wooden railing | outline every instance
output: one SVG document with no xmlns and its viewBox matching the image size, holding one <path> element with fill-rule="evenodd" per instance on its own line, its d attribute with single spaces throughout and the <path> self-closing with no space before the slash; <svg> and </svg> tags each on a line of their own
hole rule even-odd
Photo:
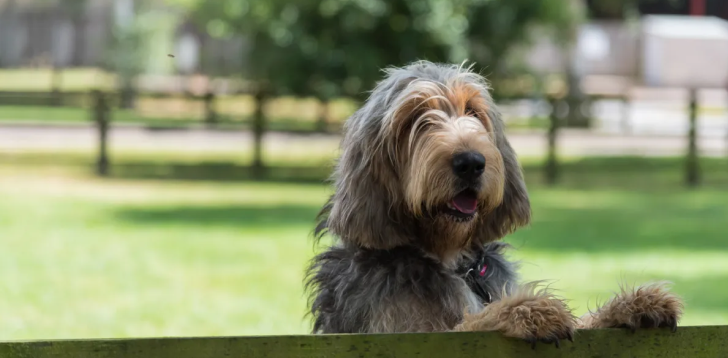
<svg viewBox="0 0 728 358">
<path fill-rule="evenodd" d="M 36 341 L 0 343 L 0 358 L 202 358 L 247 357 L 293 358 L 398 357 L 474 358 L 479 357 L 496 358 L 500 357 L 537 358 L 559 357 L 576 358 L 601 357 L 608 358 L 633 357 L 678 358 L 728 358 L 728 326 L 705 326 L 701 327 L 680 327 L 675 334 L 666 329 L 632 331 L 617 329 L 578 331 L 573 342 L 561 342 L 560 348 L 542 343 L 537 344 L 535 348 L 521 340 L 505 338 L 497 333 L 445 333 L 423 334 L 359 335 L 318 335 L 239 337 L 174 338 Z"/>
</svg>

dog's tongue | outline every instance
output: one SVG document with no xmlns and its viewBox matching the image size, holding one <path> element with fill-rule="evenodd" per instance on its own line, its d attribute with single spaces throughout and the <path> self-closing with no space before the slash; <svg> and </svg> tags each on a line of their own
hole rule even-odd
<svg viewBox="0 0 728 358">
<path fill-rule="evenodd" d="M 461 192 L 452 200 L 452 205 L 459 211 L 465 214 L 471 214 L 475 212 L 477 207 L 477 198 L 473 195 L 469 193 Z"/>
</svg>

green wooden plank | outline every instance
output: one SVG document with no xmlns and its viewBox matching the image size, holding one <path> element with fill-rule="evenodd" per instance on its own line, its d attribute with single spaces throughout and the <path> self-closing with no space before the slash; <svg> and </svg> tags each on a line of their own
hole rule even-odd
<svg viewBox="0 0 728 358">
<path fill-rule="evenodd" d="M 286 336 L 130 339 L 14 342 L 0 343 L 0 358 L 116 358 L 126 357 L 145 358 L 211 358 L 226 357 L 315 358 L 403 357 L 473 358 L 478 357 L 495 358 L 499 357 L 540 358 L 559 357 L 602 358 L 640 357 L 679 358 L 717 358 L 728 357 L 728 326 L 708 326 L 704 327 L 681 327 L 676 334 L 665 330 L 644 330 L 633 333 L 626 330 L 600 330 L 578 331 L 574 343 L 564 341 L 558 349 L 554 345 L 538 344 L 534 350 L 524 341 L 504 338 L 496 333 L 447 333 L 425 334 Z"/>
</svg>

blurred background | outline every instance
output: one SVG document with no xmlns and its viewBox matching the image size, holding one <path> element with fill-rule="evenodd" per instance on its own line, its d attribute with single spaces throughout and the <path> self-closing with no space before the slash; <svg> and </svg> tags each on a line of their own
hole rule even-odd
<svg viewBox="0 0 728 358">
<path fill-rule="evenodd" d="M 728 213 L 728 95 L 728 3 L 723 0 L 21 0 L 0 0 L 0 339 L 292 334 L 309 332 L 302 282 L 305 264 L 317 250 L 310 237 L 315 215 L 331 190 L 325 183 L 337 153 L 342 123 L 357 108 L 387 66 L 399 66 L 418 59 L 459 63 L 467 59 L 488 77 L 507 124 L 509 139 L 522 160 L 533 203 L 534 224 L 508 237 L 526 280 L 548 280 L 581 316 L 625 284 L 668 279 L 688 303 L 683 325 L 728 324 L 728 245 L 725 224 Z"/>
</svg>

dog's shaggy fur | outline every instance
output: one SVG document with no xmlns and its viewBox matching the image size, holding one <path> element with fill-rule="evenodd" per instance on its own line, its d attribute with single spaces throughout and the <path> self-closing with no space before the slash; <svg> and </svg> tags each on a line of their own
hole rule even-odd
<svg viewBox="0 0 728 358">
<path fill-rule="evenodd" d="M 402 68 L 389 69 L 385 78 L 372 92 L 368 100 L 346 123 L 341 156 L 334 173 L 335 191 L 322 211 L 316 233 L 319 238 L 328 232 L 338 241 L 312 261 L 307 280 L 315 333 L 424 332 L 458 330 L 492 330 L 534 342 L 538 340 L 558 343 L 559 339 L 571 338 L 575 328 L 675 326 L 681 313 L 681 301 L 662 286 L 651 286 L 621 293 L 599 310 L 579 320 L 573 316 L 564 301 L 534 284 L 518 284 L 514 265 L 502 257 L 506 245 L 497 240 L 529 223 L 531 214 L 529 199 L 519 163 L 504 133 L 504 125 L 481 76 L 462 66 L 437 64 L 421 61 Z"/>
</svg>

